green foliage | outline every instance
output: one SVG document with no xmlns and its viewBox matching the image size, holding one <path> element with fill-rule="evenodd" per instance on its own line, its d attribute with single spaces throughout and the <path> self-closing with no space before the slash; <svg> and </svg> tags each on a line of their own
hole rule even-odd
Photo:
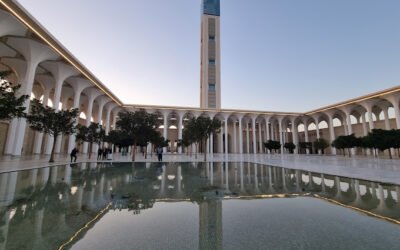
<svg viewBox="0 0 400 250">
<path fill-rule="evenodd" d="M 144 109 L 134 112 L 119 112 L 119 119 L 117 122 L 117 129 L 127 137 L 132 138 L 133 142 L 134 148 L 133 152 L 135 152 L 137 145 L 143 145 L 148 143 L 151 139 L 155 137 L 155 132 L 158 127 L 160 123 L 156 114 L 150 114 L 148 113 Z M 132 159 L 134 162 L 135 158 L 135 154 L 133 153 Z"/>
<path fill-rule="evenodd" d="M 38 100 L 36 99 L 31 102 L 31 111 L 27 118 L 30 125 L 29 126 L 34 130 L 47 134 L 52 135 L 54 139 L 50 162 L 54 162 L 54 150 L 57 138 L 60 134 L 67 135 L 71 134 L 75 132 L 75 124 L 79 113 L 78 109 L 66 110 L 62 110 L 58 111 L 50 107 L 44 105 Z"/>
<path fill-rule="evenodd" d="M 329 143 L 324 139 L 323 138 L 319 138 L 314 141 L 314 146 L 316 150 L 321 150 L 323 153 L 325 149 L 329 147 Z"/>
<path fill-rule="evenodd" d="M 332 142 L 332 146 L 340 150 L 344 150 L 343 151 L 345 155 L 345 149 L 348 149 L 349 153 L 349 157 L 351 155 L 350 150 L 352 148 L 358 147 L 362 145 L 362 139 L 355 137 L 354 133 L 350 135 L 344 136 L 340 136 L 337 138 Z"/>
<path fill-rule="evenodd" d="M 187 146 L 193 143 L 201 143 L 206 149 L 206 142 L 210 135 L 216 133 L 220 133 L 221 121 L 215 118 L 212 119 L 208 117 L 200 116 L 199 117 L 190 119 L 185 123 L 185 127 L 183 131 L 182 140 L 182 144 Z M 206 150 L 204 150 L 204 161 L 206 161 L 206 155 Z"/>
<path fill-rule="evenodd" d="M 271 153 L 273 149 L 275 152 L 281 148 L 281 143 L 279 141 L 269 140 L 268 141 L 264 143 L 264 145 Z"/>
<path fill-rule="evenodd" d="M 83 142 L 88 142 L 90 146 L 89 150 L 89 160 L 91 157 L 91 153 L 93 144 L 95 143 L 101 145 L 102 142 L 105 141 L 106 136 L 105 135 L 105 131 L 99 123 L 95 123 L 93 122 L 88 126 L 90 127 L 87 127 L 83 125 L 77 125 L 77 132 L 76 141 L 80 143 Z"/>
<path fill-rule="evenodd" d="M 8 120 L 17 117 L 22 117 L 26 116 L 24 104 L 29 97 L 28 95 L 22 95 L 17 98 L 17 92 L 21 85 L 17 85 L 13 86 L 9 81 L 4 78 L 11 73 L 8 71 L 4 71 L 0 73 L 0 120 Z"/>
<path fill-rule="evenodd" d="M 284 144 L 284 148 L 286 148 L 292 155 L 294 151 L 294 150 L 296 147 L 296 145 L 292 142 L 288 142 Z"/>
</svg>

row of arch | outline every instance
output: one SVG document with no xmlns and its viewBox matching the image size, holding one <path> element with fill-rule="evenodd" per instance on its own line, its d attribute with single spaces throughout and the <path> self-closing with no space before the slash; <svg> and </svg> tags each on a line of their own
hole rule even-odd
<svg viewBox="0 0 400 250">
<path fill-rule="evenodd" d="M 78 67 L 76 67 L 51 46 L 40 38 L 8 12 L 0 9 L 0 70 L 13 72 L 8 77 L 9 82 L 21 84 L 21 93 L 41 100 L 44 104 L 61 109 L 79 108 L 81 112 L 79 123 L 87 125 L 92 121 L 101 123 L 108 132 L 116 121 L 116 117 L 121 108 L 116 99 L 100 85 Z M 2 153 L 12 155 L 50 153 L 53 138 L 30 130 L 27 126 L 25 119 L 15 119 L 8 123 L 1 123 L 2 136 Z M 59 139 L 56 148 L 57 153 L 70 151 L 75 145 L 75 136 Z M 87 152 L 88 145 L 84 145 L 83 152 Z M 27 101 L 24 106 L 29 110 L 29 102 Z"/>
</svg>

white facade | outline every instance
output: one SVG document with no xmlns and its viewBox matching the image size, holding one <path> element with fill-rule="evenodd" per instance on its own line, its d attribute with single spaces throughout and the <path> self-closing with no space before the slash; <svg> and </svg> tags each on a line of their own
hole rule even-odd
<svg viewBox="0 0 400 250">
<path fill-rule="evenodd" d="M 115 128 L 118 111 L 143 109 L 158 114 L 163 121 L 164 127 L 160 129 L 162 133 L 171 143 L 168 148 L 169 152 L 182 153 L 182 149 L 177 147 L 177 141 L 182 138 L 182 129 L 185 119 L 202 115 L 220 119 L 223 124 L 221 132 L 209 138 L 207 148 L 200 150 L 212 153 L 266 153 L 262 143 L 270 139 L 279 140 L 282 145 L 286 142 L 292 142 L 297 145 L 301 142 L 311 142 L 318 138 L 324 138 L 330 143 L 338 136 L 354 133 L 358 136 L 366 135 L 372 128 L 393 129 L 400 129 L 400 90 L 399 86 L 326 107 L 303 113 L 235 110 L 225 110 L 220 107 L 220 45 L 219 15 L 203 15 L 202 30 L 202 61 L 201 108 L 133 105 L 124 104 L 112 93 L 47 31 L 14 1 L 0 1 L 0 20 L 0 70 L 12 70 L 10 81 L 22 84 L 21 94 L 33 95 L 37 98 L 42 98 L 43 103 L 66 109 L 77 108 L 84 114 L 79 122 L 88 125 L 92 121 L 102 123 L 107 132 Z M 8 122 L 0 121 L 0 154 L 15 156 L 37 154 L 48 154 L 52 138 L 28 129 L 25 119 L 15 119 Z M 210 60 L 209 47 L 210 34 L 214 34 L 215 50 L 215 105 L 210 106 L 209 79 L 208 65 Z M 68 153 L 75 145 L 75 136 L 62 137 L 55 152 Z M 210 32 L 208 24 L 212 18 L 215 23 L 215 32 Z M 336 154 L 335 149 L 331 148 L 324 153 Z M 82 151 L 87 152 L 87 146 L 84 146 Z M 296 152 L 310 154 L 315 152 Z M 25 107 L 29 107 L 28 101 Z"/>
</svg>

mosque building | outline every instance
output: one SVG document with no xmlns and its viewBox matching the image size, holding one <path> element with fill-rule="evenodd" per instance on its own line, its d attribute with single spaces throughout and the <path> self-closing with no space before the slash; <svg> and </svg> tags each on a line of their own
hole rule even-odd
<svg viewBox="0 0 400 250">
<path fill-rule="evenodd" d="M 178 140 L 182 138 L 182 132 L 184 121 L 192 117 L 204 116 L 220 119 L 223 125 L 220 133 L 210 136 L 205 151 L 215 153 L 267 153 L 263 145 L 267 140 L 279 140 L 282 145 L 281 152 L 285 142 L 292 142 L 297 145 L 301 142 L 312 142 L 321 137 L 329 142 L 341 135 L 349 135 L 353 133 L 357 136 L 364 136 L 374 128 L 389 129 L 400 129 L 400 86 L 387 89 L 302 113 L 296 112 L 278 112 L 266 110 L 245 110 L 223 109 L 221 105 L 221 63 L 220 0 L 202 0 L 201 37 L 200 107 L 186 107 L 130 104 L 124 103 L 116 96 L 94 75 L 56 39 L 30 14 L 15 0 L 0 0 L 0 71 L 11 70 L 10 81 L 21 84 L 21 94 L 26 94 L 42 100 L 44 104 L 62 109 L 79 108 L 81 113 L 79 123 L 87 125 L 92 121 L 102 124 L 107 133 L 116 127 L 119 111 L 135 111 L 143 108 L 148 112 L 158 114 L 163 123 L 160 127 L 161 134 L 171 142 L 167 150 L 172 153 L 182 153 L 182 148 L 177 146 Z M 53 137 L 29 129 L 24 118 L 0 122 L 0 155 L 10 155 L 15 156 L 39 154 L 50 154 Z M 75 136 L 71 135 L 60 138 L 55 149 L 55 153 L 68 153 L 75 145 Z M 314 150 L 301 151 L 297 149 L 295 153 L 322 153 Z M 324 153 L 336 154 L 335 148 L 329 147 Z M 85 144 L 80 152 L 87 153 L 89 147 Z M 25 107 L 29 109 L 29 102 L 25 102 Z M 353 154 L 361 154 L 354 149 Z"/>
</svg>

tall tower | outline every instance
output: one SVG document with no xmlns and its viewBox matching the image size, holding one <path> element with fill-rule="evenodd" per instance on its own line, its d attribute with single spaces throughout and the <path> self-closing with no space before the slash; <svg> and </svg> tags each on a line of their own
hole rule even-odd
<svg viewBox="0 0 400 250">
<path fill-rule="evenodd" d="M 201 73 L 200 96 L 200 107 L 210 109 L 221 109 L 221 72 L 220 67 L 221 63 L 220 56 L 220 0 L 202 0 L 202 10 L 201 33 Z"/>
</svg>

